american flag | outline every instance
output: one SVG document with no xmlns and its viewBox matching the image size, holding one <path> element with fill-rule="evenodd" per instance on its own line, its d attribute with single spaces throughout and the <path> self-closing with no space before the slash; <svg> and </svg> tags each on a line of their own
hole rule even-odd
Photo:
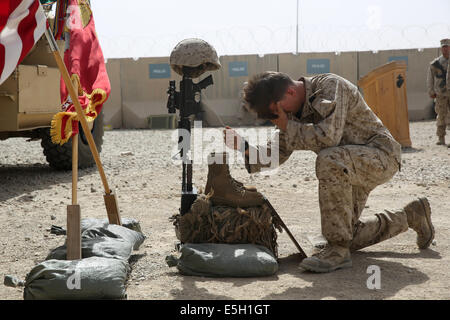
<svg viewBox="0 0 450 320">
<path fill-rule="evenodd" d="M 46 18 L 43 10 L 40 4 L 39 0 L 0 0 L 0 84 L 2 84 L 11 74 L 17 66 L 26 56 L 45 31 L 46 25 Z"/>
</svg>

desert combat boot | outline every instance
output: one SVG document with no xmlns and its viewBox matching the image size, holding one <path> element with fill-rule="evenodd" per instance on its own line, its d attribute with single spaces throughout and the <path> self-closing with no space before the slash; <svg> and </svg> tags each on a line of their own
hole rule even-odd
<svg viewBox="0 0 450 320">
<path fill-rule="evenodd" d="M 208 156 L 208 173 L 207 182 L 205 188 L 205 194 L 210 194 L 212 191 L 212 195 L 210 199 L 214 205 L 220 205 L 244 208 L 262 205 L 265 202 L 263 197 L 254 187 L 252 192 L 251 187 L 246 187 L 240 182 L 232 178 L 229 171 L 228 162 L 228 153 L 223 153 L 221 154 L 212 154 Z"/>
<path fill-rule="evenodd" d="M 326 246 L 317 253 L 312 255 L 311 257 L 306 258 L 301 262 L 299 266 L 303 269 L 309 271 L 320 273 L 325 273 L 333 271 L 339 269 L 352 267 L 352 263 L 349 248 L 336 245 L 327 244 Z"/>
<path fill-rule="evenodd" d="M 404 207 L 405 212 L 407 217 L 408 226 L 414 230 L 417 234 L 417 244 L 420 249 L 425 249 L 429 247 L 432 242 L 434 238 L 435 232 L 433 225 L 431 221 L 431 208 L 429 202 L 426 198 L 418 198 L 420 199 L 411 202 Z"/>
<path fill-rule="evenodd" d="M 439 145 L 443 145 L 447 144 L 445 142 L 445 136 L 439 136 L 438 138 L 438 142 L 435 144 Z"/>
</svg>

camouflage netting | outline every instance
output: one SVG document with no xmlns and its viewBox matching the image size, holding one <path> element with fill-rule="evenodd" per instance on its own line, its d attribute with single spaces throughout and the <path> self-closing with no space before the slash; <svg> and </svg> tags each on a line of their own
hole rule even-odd
<svg viewBox="0 0 450 320">
<path fill-rule="evenodd" d="M 201 194 L 193 204 L 190 211 L 182 216 L 178 214 L 171 217 L 175 228 L 177 238 L 184 243 L 217 243 L 238 244 L 247 243 L 261 245 L 267 248 L 278 258 L 277 245 L 277 234 L 275 230 L 282 231 L 281 226 L 278 220 L 273 218 L 270 209 L 266 204 L 256 207 L 251 207 L 243 209 L 224 206 L 213 206 L 208 196 Z"/>
</svg>

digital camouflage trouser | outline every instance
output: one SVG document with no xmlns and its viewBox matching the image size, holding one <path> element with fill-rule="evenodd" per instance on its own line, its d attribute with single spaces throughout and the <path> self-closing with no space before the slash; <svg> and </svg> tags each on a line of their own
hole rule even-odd
<svg viewBox="0 0 450 320">
<path fill-rule="evenodd" d="M 450 97 L 448 96 L 437 96 L 435 102 L 435 111 L 437 115 L 436 122 L 437 129 L 436 133 L 438 137 L 444 137 L 446 134 L 446 127 L 449 126 L 450 128 Z"/>
<path fill-rule="evenodd" d="M 357 250 L 390 238 L 408 229 L 406 213 L 402 210 L 382 212 L 368 218 L 360 219 L 361 213 L 365 206 L 369 193 L 377 186 L 390 180 L 399 169 L 399 165 L 395 158 L 376 148 L 365 146 L 349 145 L 340 147 L 333 147 L 322 150 L 318 155 L 316 162 L 316 174 L 319 181 L 319 199 L 321 218 L 322 233 L 329 243 L 348 247 L 352 250 Z"/>
</svg>

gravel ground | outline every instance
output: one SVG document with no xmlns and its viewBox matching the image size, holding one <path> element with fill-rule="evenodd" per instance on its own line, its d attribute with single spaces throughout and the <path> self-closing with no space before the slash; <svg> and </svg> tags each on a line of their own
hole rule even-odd
<svg viewBox="0 0 450 320">
<path fill-rule="evenodd" d="M 168 218 L 178 212 L 181 167 L 171 159 L 174 153 L 174 131 L 126 130 L 106 131 L 101 156 L 109 184 L 117 192 L 121 216 L 138 219 L 147 238 L 134 257 L 133 267 L 127 290 L 129 299 L 450 299 L 450 242 L 450 148 L 435 145 L 435 121 L 410 122 L 410 131 L 413 148 L 404 151 L 402 169 L 391 181 L 375 189 L 370 196 L 363 215 L 371 215 L 382 210 L 401 207 L 416 197 L 425 196 L 430 200 L 436 232 L 436 241 L 429 249 L 420 251 L 415 244 L 415 233 L 411 230 L 389 240 L 353 254 L 353 268 L 320 275 L 300 271 L 295 247 L 285 233 L 279 235 L 280 270 L 276 275 L 264 278 L 222 278 L 183 277 L 165 264 L 165 256 L 174 253 L 175 233 Z M 0 236 L 0 276 L 14 275 L 21 279 L 38 263 L 44 260 L 49 250 L 63 244 L 64 237 L 50 234 L 50 225 L 66 226 L 66 206 L 71 203 L 71 172 L 54 172 L 48 167 L 39 142 L 16 138 L 0 142 L 0 218 L 2 229 Z M 306 252 L 310 255 L 312 248 L 306 237 L 320 234 L 320 219 L 317 195 L 317 181 L 314 171 L 315 153 L 298 151 L 273 175 L 248 175 L 241 164 L 232 165 L 231 172 L 233 177 L 245 183 L 255 185 L 271 202 Z M 80 170 L 78 197 L 83 217 L 106 218 L 106 212 L 103 200 L 103 188 L 97 169 Z M 381 290 L 368 290 L 366 283 L 369 276 L 367 269 L 372 264 L 381 268 Z M 201 189 L 206 184 L 207 164 L 194 165 L 194 183 Z M 23 289 L 0 286 L 0 299 L 22 299 Z"/>
</svg>

